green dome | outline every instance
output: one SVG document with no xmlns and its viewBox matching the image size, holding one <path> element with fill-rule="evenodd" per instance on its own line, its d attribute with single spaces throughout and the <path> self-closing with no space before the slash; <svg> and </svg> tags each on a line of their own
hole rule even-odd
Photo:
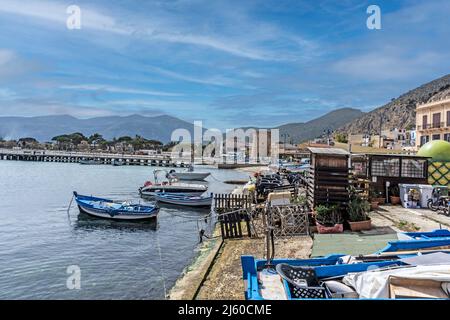
<svg viewBox="0 0 450 320">
<path fill-rule="evenodd" d="M 423 145 L 418 152 L 417 155 L 422 156 L 430 157 L 435 161 L 446 162 L 450 162 L 450 143 L 446 141 L 442 140 L 433 140 Z"/>
</svg>

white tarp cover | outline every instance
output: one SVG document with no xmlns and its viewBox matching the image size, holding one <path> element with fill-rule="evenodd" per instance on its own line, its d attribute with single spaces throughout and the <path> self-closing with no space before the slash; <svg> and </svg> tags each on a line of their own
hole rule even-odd
<svg viewBox="0 0 450 320">
<path fill-rule="evenodd" d="M 445 265 L 421 266 L 403 268 L 381 271 L 370 271 L 358 273 L 350 273 L 344 277 L 343 282 L 348 285 L 353 287 L 359 295 L 360 298 L 389 298 L 389 276 L 395 276 L 413 279 L 425 279 L 443 282 L 442 286 L 443 290 L 449 293 L 448 289 L 450 288 L 450 264 Z"/>
</svg>

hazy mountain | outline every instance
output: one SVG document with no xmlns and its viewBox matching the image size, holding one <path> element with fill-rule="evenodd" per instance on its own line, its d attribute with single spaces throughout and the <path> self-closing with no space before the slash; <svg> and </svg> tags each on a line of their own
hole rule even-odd
<svg viewBox="0 0 450 320">
<path fill-rule="evenodd" d="M 21 117 L 0 117 L 0 137 L 7 139 L 16 139 L 24 137 L 33 137 L 40 141 L 50 141 L 52 137 L 62 134 L 66 134 L 76 132 L 80 132 L 87 136 L 96 133 L 100 133 L 107 139 L 111 139 L 114 137 L 139 135 L 148 139 L 155 139 L 164 142 L 170 141 L 171 135 L 174 130 L 180 128 L 189 130 L 193 135 L 193 124 L 167 115 L 163 115 L 152 117 L 137 115 L 132 115 L 123 117 L 117 116 L 101 117 L 86 119 L 80 119 L 66 115 L 59 115 L 57 116 Z"/>
<path fill-rule="evenodd" d="M 415 128 L 416 107 L 417 103 L 425 103 L 431 101 L 438 100 L 450 97 L 450 74 L 425 84 L 404 94 L 385 105 L 363 115 L 359 118 L 347 123 L 347 124 L 339 129 L 339 131 L 350 133 L 378 133 L 380 129 L 380 121 L 382 121 L 383 129 L 394 128 Z"/>
<path fill-rule="evenodd" d="M 304 123 L 291 123 L 275 127 L 280 130 L 280 142 L 284 142 L 284 134 L 290 135 L 285 140 L 289 142 L 291 138 L 294 143 L 298 143 L 313 139 L 320 136 L 324 133 L 324 130 L 330 130 L 332 131 L 357 118 L 362 116 L 364 113 L 358 109 L 346 108 L 342 108 L 330 112 L 320 117 Z"/>
<path fill-rule="evenodd" d="M 86 119 L 80 119 L 67 115 L 60 115 L 56 116 L 24 117 L 0 117 L 0 137 L 7 139 L 18 139 L 24 137 L 33 137 L 40 141 L 49 141 L 53 137 L 58 135 L 79 132 L 87 136 L 96 133 L 102 134 L 107 140 L 114 137 L 139 135 L 145 138 L 159 140 L 166 143 L 170 140 L 172 132 L 176 129 L 181 128 L 189 130 L 193 136 L 193 124 L 187 122 L 174 117 L 165 115 L 150 117 L 135 115 L 123 117 L 117 116 L 101 117 Z M 364 114 L 358 109 L 342 108 L 331 112 L 316 119 L 303 123 L 292 123 L 279 126 L 280 134 L 289 134 L 288 142 L 291 138 L 295 142 L 301 142 L 318 137 L 327 129 L 333 130 Z M 282 142 L 285 137 L 279 137 Z"/>
</svg>

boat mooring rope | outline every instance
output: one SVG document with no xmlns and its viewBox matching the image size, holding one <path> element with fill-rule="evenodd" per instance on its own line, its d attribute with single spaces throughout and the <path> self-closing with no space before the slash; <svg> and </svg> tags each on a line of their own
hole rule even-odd
<svg viewBox="0 0 450 320">
<path fill-rule="evenodd" d="M 163 265 L 162 254 L 159 239 L 158 233 L 156 231 L 156 236 L 157 246 L 160 262 L 160 271 L 163 284 L 164 294 L 164 299 L 167 299 L 167 291 L 165 278 L 163 269 Z"/>
<path fill-rule="evenodd" d="M 73 194 L 69 203 L 69 205 L 67 209 L 67 215 L 69 223 L 69 226 L 71 226 L 70 214 L 70 210 L 74 197 L 74 196 Z"/>
</svg>

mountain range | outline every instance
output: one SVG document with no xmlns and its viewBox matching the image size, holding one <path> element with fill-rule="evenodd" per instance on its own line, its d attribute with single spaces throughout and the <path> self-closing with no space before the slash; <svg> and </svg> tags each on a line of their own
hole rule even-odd
<svg viewBox="0 0 450 320">
<path fill-rule="evenodd" d="M 415 110 L 417 103 L 424 103 L 450 97 L 450 74 L 425 84 L 402 95 L 386 104 L 367 113 L 351 108 L 343 108 L 332 111 L 320 117 L 306 122 L 290 123 L 274 127 L 280 130 L 280 141 L 291 141 L 295 143 L 303 142 L 317 137 L 323 134 L 325 130 L 353 133 L 378 133 L 382 121 L 383 129 L 394 128 L 413 128 L 415 124 Z M 138 115 L 101 117 L 86 119 L 80 119 L 67 115 L 57 115 L 53 116 L 25 117 L 0 117 L 0 137 L 6 139 L 18 139 L 24 137 L 33 137 L 40 141 L 49 141 L 54 136 L 76 132 L 80 132 L 87 136 L 96 133 L 101 133 L 107 140 L 115 137 L 140 135 L 145 138 L 158 140 L 165 143 L 170 141 L 172 132 L 179 128 L 187 129 L 193 135 L 193 124 L 168 115 L 162 115 L 151 117 Z"/>
<path fill-rule="evenodd" d="M 85 119 L 80 119 L 67 115 L 56 115 L 54 116 L 24 117 L 0 117 L 0 136 L 4 139 L 17 139 L 25 137 L 32 137 L 42 142 L 51 140 L 54 136 L 76 132 L 80 132 L 87 136 L 96 133 L 102 134 L 104 138 L 111 139 L 115 137 L 140 135 L 145 138 L 158 140 L 165 143 L 170 141 L 172 132 L 179 128 L 187 129 L 193 135 L 193 124 L 168 115 L 163 115 L 152 117 L 137 115 L 100 117 Z M 363 114 L 360 110 L 348 108 L 342 108 L 310 121 L 302 123 L 292 123 L 275 127 L 283 134 L 289 135 L 287 141 L 302 142 L 320 136 L 325 129 L 334 130 L 343 125 L 348 121 L 357 118 Z"/>
<path fill-rule="evenodd" d="M 67 115 L 56 115 L 54 116 L 24 117 L 0 117 L 0 136 L 4 139 L 18 139 L 24 137 L 32 137 L 42 142 L 51 140 L 54 136 L 76 132 L 80 132 L 87 136 L 96 133 L 102 134 L 104 138 L 109 139 L 122 136 L 132 136 L 139 135 L 146 138 L 158 140 L 162 142 L 169 142 L 171 139 L 171 134 L 175 129 L 182 128 L 187 129 L 193 135 L 193 124 L 168 115 L 161 115 L 153 117 L 142 116 L 140 115 L 99 117 L 86 119 L 80 119 Z"/>
</svg>

